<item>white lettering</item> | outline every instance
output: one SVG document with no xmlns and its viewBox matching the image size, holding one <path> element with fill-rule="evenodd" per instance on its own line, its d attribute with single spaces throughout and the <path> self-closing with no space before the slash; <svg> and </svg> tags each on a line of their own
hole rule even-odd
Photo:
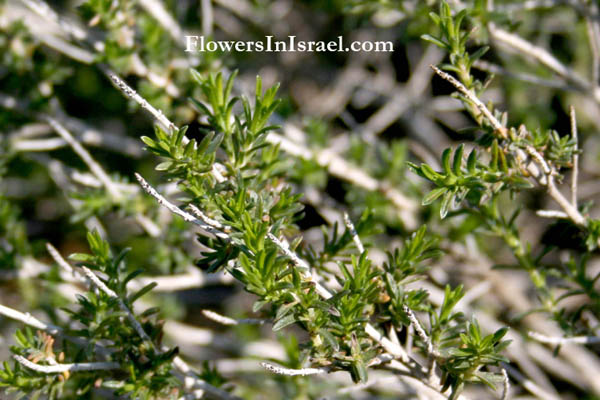
<svg viewBox="0 0 600 400">
<path fill-rule="evenodd" d="M 191 52 L 196 51 L 197 47 L 197 41 L 199 37 L 197 36 L 189 35 L 185 35 L 186 41 L 186 45 L 185 52 Z"/>
</svg>

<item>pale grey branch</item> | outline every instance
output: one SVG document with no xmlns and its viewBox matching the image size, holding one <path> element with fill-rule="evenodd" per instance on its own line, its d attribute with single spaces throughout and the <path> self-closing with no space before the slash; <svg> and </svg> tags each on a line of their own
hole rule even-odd
<svg viewBox="0 0 600 400">
<path fill-rule="evenodd" d="M 230 240 L 230 236 L 225 233 L 220 231 L 212 226 L 207 224 L 190 214 L 182 210 L 165 198 L 159 193 L 139 174 L 135 172 L 135 176 L 144 190 L 150 195 L 155 198 L 160 205 L 166 208 L 174 214 L 178 215 L 183 218 L 187 222 L 191 222 L 200 227 L 205 231 L 223 239 Z"/>
<path fill-rule="evenodd" d="M 220 324 L 228 326 L 234 326 L 242 324 L 257 325 L 262 325 L 271 321 L 263 319 L 246 318 L 244 319 L 235 319 L 222 315 L 210 310 L 202 310 L 202 314 L 207 318 L 212 320 Z"/>
<path fill-rule="evenodd" d="M 279 366 L 270 363 L 264 362 L 259 363 L 267 370 L 276 374 L 290 376 L 304 376 L 328 373 L 330 369 L 322 368 L 311 368 L 295 369 L 291 369 Z"/>
<path fill-rule="evenodd" d="M 53 365 L 42 365 L 34 363 L 19 355 L 14 355 L 13 358 L 22 365 L 34 371 L 49 374 L 69 372 L 91 371 L 108 370 L 120 369 L 121 367 L 119 363 L 115 362 L 103 362 L 81 363 L 63 364 L 57 363 Z"/>
<path fill-rule="evenodd" d="M 594 336 L 586 336 L 564 337 L 553 337 L 541 334 L 536 332 L 531 331 L 527 333 L 529 337 L 541 343 L 556 345 L 562 345 L 570 343 L 579 344 L 593 344 L 600 343 L 600 337 Z"/>
<path fill-rule="evenodd" d="M 356 230 L 354 225 L 350 219 L 349 215 L 345 212 L 343 214 L 344 221 L 347 227 L 360 254 L 364 253 L 365 249 L 359 236 Z"/>
</svg>

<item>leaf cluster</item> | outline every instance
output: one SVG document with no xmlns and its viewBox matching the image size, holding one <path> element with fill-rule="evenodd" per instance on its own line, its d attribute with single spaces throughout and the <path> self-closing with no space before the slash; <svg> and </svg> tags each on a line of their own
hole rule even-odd
<svg viewBox="0 0 600 400">
<path fill-rule="evenodd" d="M 60 374 L 47 374 L 27 369 L 17 363 L 11 368 L 6 362 L 0 374 L 0 382 L 24 394 L 29 393 L 36 395 L 46 394 L 51 398 L 58 398 L 68 393 L 83 396 L 95 387 L 103 387 L 113 392 L 115 396 L 125 395 L 136 398 L 169 398 L 176 394 L 182 383 L 173 375 L 171 362 L 177 353 L 177 348 L 161 351 L 162 327 L 155 317 L 159 310 L 155 308 L 150 308 L 134 316 L 151 341 L 144 340 L 133 326 L 123 305 L 129 310 L 133 310 L 133 304 L 153 289 L 154 282 L 132 293 L 127 291 L 127 283 L 142 272 L 136 271 L 127 274 L 123 262 L 127 250 L 113 257 L 108 243 L 96 232 L 89 232 L 87 236 L 91 254 L 75 253 L 70 257 L 81 265 L 95 271 L 101 281 L 119 297 L 111 296 L 103 290 L 91 289 L 82 295 L 77 295 L 77 307 L 63 309 L 70 317 L 64 329 L 72 343 L 64 341 L 60 357 L 55 356 L 52 346 L 54 338 L 44 333 L 34 337 L 29 330 L 16 333 L 17 345 L 10 350 L 42 365 L 51 365 L 57 362 L 86 362 L 99 359 L 118 362 L 121 368 L 114 370 L 102 370 L 91 373 Z"/>
<path fill-rule="evenodd" d="M 411 169 L 420 176 L 434 183 L 437 187 L 424 196 L 421 204 L 428 205 L 441 198 L 440 217 L 444 218 L 450 209 L 457 207 L 466 198 L 470 204 L 476 206 L 498 194 L 503 190 L 517 190 L 525 188 L 531 188 L 532 184 L 524 177 L 520 171 L 511 168 L 504 151 L 498 145 L 498 141 L 494 140 L 490 150 L 491 157 L 488 163 L 481 162 L 478 158 L 476 148 L 471 151 L 465 163 L 463 158 L 464 144 L 459 145 L 452 157 L 452 149 L 446 149 L 442 155 L 443 171 L 435 171 L 427 164 L 416 165 L 412 163 L 408 164 Z"/>
</svg>

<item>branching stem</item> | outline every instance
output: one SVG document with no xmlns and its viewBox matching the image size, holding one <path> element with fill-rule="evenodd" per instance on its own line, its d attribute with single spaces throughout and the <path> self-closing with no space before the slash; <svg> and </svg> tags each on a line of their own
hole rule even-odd
<svg viewBox="0 0 600 400">
<path fill-rule="evenodd" d="M 350 233 L 356 246 L 360 254 L 364 253 L 365 249 L 359 236 L 356 230 L 354 225 L 350 219 L 349 215 L 348 215 L 345 211 L 343 215 L 344 221 Z"/>
<path fill-rule="evenodd" d="M 594 336 L 586 336 L 564 337 L 553 337 L 544 335 L 536 332 L 530 331 L 527 335 L 532 339 L 542 343 L 556 345 L 562 345 L 570 343 L 577 344 L 595 344 L 600 343 L 600 337 Z"/>
<path fill-rule="evenodd" d="M 540 185 L 546 186 L 549 194 L 561 207 L 571 220 L 577 225 L 584 227 L 587 225 L 587 220 L 557 188 L 554 179 L 555 171 L 551 169 L 544 159 L 532 146 L 526 148 L 527 152 L 520 149 L 515 149 L 515 155 L 517 159 L 524 160 L 531 158 L 535 163 L 529 163 L 525 165 L 527 169 Z M 434 66 L 431 66 L 438 75 L 452 84 L 462 94 L 470 101 L 475 104 L 495 130 L 504 138 L 508 138 L 507 131 L 473 92 L 469 90 L 459 81 L 451 75 Z"/>
<path fill-rule="evenodd" d="M 49 374 L 69 372 L 91 371 L 120 369 L 121 367 L 119 363 L 115 362 L 103 362 L 81 363 L 63 364 L 57 363 L 53 365 L 41 365 L 30 361 L 24 357 L 19 355 L 14 355 L 13 358 L 22 365 L 34 371 Z"/>
<path fill-rule="evenodd" d="M 267 370 L 273 373 L 281 375 L 292 376 L 304 376 L 320 374 L 328 373 L 330 370 L 326 368 L 314 368 L 292 369 L 286 368 L 269 363 L 265 362 L 259 363 Z"/>
<path fill-rule="evenodd" d="M 205 317 L 223 325 L 230 326 L 234 326 L 242 324 L 257 325 L 262 325 L 271 321 L 263 319 L 245 318 L 247 319 L 235 319 L 228 317 L 222 315 L 210 310 L 202 310 L 202 313 Z"/>
</svg>

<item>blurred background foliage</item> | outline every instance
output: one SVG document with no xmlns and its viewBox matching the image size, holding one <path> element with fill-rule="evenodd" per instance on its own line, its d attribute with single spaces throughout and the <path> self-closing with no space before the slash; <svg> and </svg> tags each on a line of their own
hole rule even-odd
<svg viewBox="0 0 600 400">
<path fill-rule="evenodd" d="M 374 178 L 379 186 L 355 184 L 349 171 L 333 172 L 318 159 L 283 155 L 296 193 L 303 193 L 304 210 L 296 220 L 305 237 L 305 248 L 320 242 L 322 225 L 333 226 L 343 209 L 356 219 L 369 208 L 377 233 L 364 239 L 375 247 L 370 256 L 379 261 L 421 225 L 427 224 L 446 254 L 427 272 L 427 285 L 442 294 L 446 283 L 472 288 L 487 281 L 487 293 L 474 301 L 478 312 L 525 333 L 528 328 L 547 329 L 545 322 L 512 319 L 539 306 L 522 271 L 490 270 L 491 266 L 514 264 L 509 250 L 497 239 L 475 232 L 482 223 L 475 218 L 459 215 L 441 224 L 438 202 L 421 208 L 421 198 L 433 188 L 407 169 L 407 160 L 438 165 L 443 150 L 460 142 L 474 146 L 474 125 L 458 100 L 450 96 L 455 89 L 432 72 L 428 65 L 449 62 L 445 53 L 420 38 L 424 34 L 437 34 L 428 14 L 439 9 L 437 0 L 328 1 L 168 0 L 163 4 L 177 24 L 155 13 L 155 1 L 101 0 L 47 2 L 5 0 L 0 5 L 0 298 L 3 303 L 43 312 L 51 320 L 59 320 L 55 308 L 66 303 L 55 268 L 36 274 L 35 260 L 51 263 L 43 245 L 49 240 L 64 254 L 86 249 L 85 234 L 88 228 L 101 227 L 116 252 L 131 246 L 128 269 L 143 268 L 148 275 L 166 275 L 186 272 L 198 256 L 194 235 L 182 220 L 165 218 L 150 198 L 139 193 L 115 200 L 90 177 L 82 160 L 52 132 L 44 116 L 51 115 L 68 125 L 113 179 L 129 192 L 135 171 L 155 182 L 161 179 L 153 169 L 156 158 L 143 149 L 139 137 L 153 132 L 152 122 L 145 112 L 115 89 L 106 75 L 108 69 L 117 73 L 178 126 L 189 125 L 187 137 L 201 139 L 206 122 L 188 100 L 202 96 L 189 73 L 190 66 L 201 72 L 239 70 L 235 92 L 250 93 L 259 74 L 266 88 L 279 81 L 282 102 L 272 122 L 281 125 L 284 136 L 316 154 L 325 150 Z M 597 201 L 600 152 L 598 102 L 592 89 L 561 76 L 521 52 L 508 49 L 490 39 L 486 25 L 491 23 L 517 34 L 547 51 L 590 83 L 598 73 L 589 42 L 590 20 L 600 18 L 594 1 L 495 1 L 492 13 L 485 1 L 449 2 L 455 10 L 467 6 L 474 11 L 466 26 L 474 31 L 467 46 L 471 50 L 490 43 L 491 48 L 474 68 L 474 76 L 488 84 L 482 100 L 492 101 L 497 109 L 506 110 L 510 126 L 524 124 L 532 130 L 556 130 L 562 137 L 570 132 L 568 106 L 576 106 L 582 154 L 580 194 L 583 203 Z M 281 40 L 292 34 L 303 40 L 388 40 L 394 43 L 394 53 L 184 53 L 185 33 L 202 34 L 215 40 L 262 40 L 269 35 Z M 230 282 L 216 280 L 205 286 L 151 296 L 162 308 L 162 317 L 216 330 L 222 329 L 198 314 L 198 309 L 213 308 L 233 317 L 245 317 L 252 298 Z M 581 252 L 580 232 L 567 222 L 554 223 L 535 217 L 535 211 L 548 205 L 541 189 L 498 200 L 506 216 L 519 209 L 518 223 L 522 240 L 539 252 L 548 244 Z M 227 360 L 246 356 L 232 342 L 247 343 L 268 336 L 282 343 L 286 353 L 272 356 L 289 367 L 299 367 L 295 336 L 276 338 L 269 328 L 238 326 L 223 337 L 215 336 L 211 345 L 184 344 L 181 351 L 198 361 L 224 359 L 211 365 L 230 379 Z M 564 372 L 530 349 L 520 356 L 518 348 L 508 355 L 521 371 L 550 392 L 581 399 L 584 393 L 600 393 L 587 378 L 574 377 L 575 366 Z M 251 371 L 234 378 L 247 398 L 316 398 L 329 382 L 309 383 L 307 378 L 264 375 Z M 164 229 L 158 240 L 133 222 L 142 212 Z M 566 253 L 556 252 L 546 263 L 560 264 Z M 10 324 L 3 322 L 4 341 L 10 341 Z M 218 381 L 220 376 L 206 367 L 206 379 Z M 472 398 L 484 398 L 490 394 L 473 389 Z M 404 196 L 399 201 L 390 194 L 392 188 Z M 598 269 L 596 252 L 588 262 Z"/>
</svg>

